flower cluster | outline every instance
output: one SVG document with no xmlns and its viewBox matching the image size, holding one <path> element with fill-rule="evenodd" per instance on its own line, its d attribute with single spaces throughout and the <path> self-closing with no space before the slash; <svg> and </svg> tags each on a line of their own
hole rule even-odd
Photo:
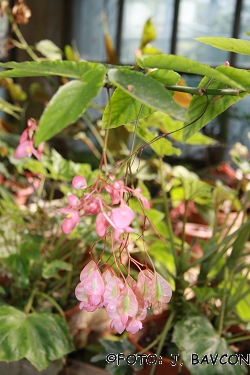
<svg viewBox="0 0 250 375">
<path fill-rule="evenodd" d="M 111 327 L 114 327 L 118 333 L 122 333 L 125 329 L 133 334 L 143 327 L 141 322 L 146 316 L 148 308 L 151 308 L 155 314 L 160 314 L 171 298 L 172 292 L 168 283 L 158 274 L 148 269 L 139 271 L 137 282 L 130 276 L 123 280 L 114 275 L 112 270 L 107 269 L 101 274 L 98 266 L 93 260 L 85 266 L 80 275 L 80 281 L 75 290 L 76 297 L 80 302 L 80 309 L 84 309 L 90 312 L 94 311 L 98 308 L 105 307 L 108 315 L 112 320 Z"/>
<path fill-rule="evenodd" d="M 123 181 L 119 180 L 113 180 L 109 181 L 105 180 L 97 179 L 96 183 L 88 188 L 89 192 L 87 194 L 83 194 L 80 199 L 72 194 L 68 196 L 68 206 L 57 211 L 67 215 L 62 224 L 62 229 L 65 234 L 69 234 L 79 222 L 80 216 L 92 214 L 96 215 L 96 232 L 101 237 L 105 236 L 109 228 L 113 228 L 114 234 L 114 239 L 119 242 L 121 234 L 133 232 L 134 230 L 130 225 L 134 218 L 134 212 L 126 203 L 124 199 L 124 195 L 126 192 L 136 197 L 143 204 L 144 208 L 149 209 L 150 207 L 148 200 L 142 194 L 140 188 L 134 189 L 124 185 Z M 81 176 L 75 176 L 72 181 L 73 188 L 86 190 L 87 186 L 86 180 Z M 104 190 L 109 196 L 109 204 L 105 202 L 102 194 Z"/>
<path fill-rule="evenodd" d="M 41 157 L 44 147 L 44 143 L 40 144 L 37 149 L 35 149 L 34 144 L 34 135 L 37 129 L 37 126 L 34 120 L 29 119 L 27 122 L 27 127 L 23 132 L 20 138 L 18 147 L 16 149 L 14 153 L 14 157 L 19 159 L 27 156 L 31 157 L 33 155 L 40 161 L 41 161 Z"/>
</svg>

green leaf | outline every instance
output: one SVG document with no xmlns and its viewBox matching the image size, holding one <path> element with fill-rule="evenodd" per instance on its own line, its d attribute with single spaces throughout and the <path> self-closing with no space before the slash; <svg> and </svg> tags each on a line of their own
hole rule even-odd
<svg viewBox="0 0 250 375">
<path fill-rule="evenodd" d="M 171 69 L 182 72 L 187 73 L 191 73 L 209 77 L 209 78 L 213 78 L 218 81 L 237 88 L 242 89 L 244 88 L 241 85 L 222 73 L 208 66 L 186 58 L 181 56 L 160 54 L 162 55 L 158 55 L 147 57 L 142 61 L 146 67 L 151 68 L 168 69 L 167 70 Z"/>
<path fill-rule="evenodd" d="M 51 361 L 58 359 L 75 349 L 69 334 L 68 328 L 64 320 L 55 314 L 48 314 L 34 313 L 27 315 L 21 311 L 11 306 L 0 306 L 0 360 L 8 362 L 15 361 L 24 358 L 28 360 L 40 371 L 46 368 Z"/>
<path fill-rule="evenodd" d="M 109 128 L 115 128 L 128 123 L 135 121 L 138 117 L 142 103 L 138 101 L 121 89 L 117 88 L 113 94 L 111 98 L 111 113 L 110 124 Z M 109 101 L 103 113 L 102 124 L 103 129 L 107 129 L 109 124 L 108 125 L 109 119 L 110 105 Z M 154 112 L 154 110 L 146 106 L 143 106 L 140 117 L 143 118 Z"/>
<path fill-rule="evenodd" d="M 70 124 L 78 119 L 89 105 L 92 99 L 96 97 L 102 87 L 105 71 L 104 67 L 87 72 L 83 77 L 82 81 L 76 80 L 71 81 L 60 87 L 47 106 L 41 117 L 36 135 L 36 145 L 49 139 L 61 131 Z"/>
<path fill-rule="evenodd" d="M 198 41 L 219 49 L 237 53 L 241 54 L 250 55 L 250 42 L 246 40 L 237 39 L 233 38 L 217 37 L 201 37 L 197 38 L 193 38 Z"/>
<path fill-rule="evenodd" d="M 54 148 L 52 151 L 50 157 L 43 157 L 43 164 L 49 171 L 51 173 L 46 175 L 54 180 L 71 181 L 73 177 L 77 174 L 84 176 L 87 180 L 91 172 L 90 165 L 82 163 L 74 163 L 73 161 L 64 159 Z"/>
<path fill-rule="evenodd" d="M 0 67 L 7 68 L 11 68 L 12 70 L 0 71 L 0 77 L 21 77 L 44 76 L 53 75 L 66 77 L 76 79 L 81 79 L 81 77 L 89 71 L 94 70 L 105 70 L 104 66 L 98 63 L 86 62 L 85 61 L 81 62 L 67 61 L 58 60 L 54 61 L 47 61 L 31 62 L 15 63 L 17 62 L 0 63 Z"/>
<path fill-rule="evenodd" d="M 250 92 L 250 72 L 247 70 L 239 69 L 232 67 L 228 66 L 220 66 L 215 69 L 233 79 L 245 88 L 246 91 Z"/>
<path fill-rule="evenodd" d="M 171 94 L 160 84 L 152 78 L 141 73 L 124 68 L 119 69 L 110 69 L 108 73 L 109 78 L 112 83 L 120 88 L 132 97 L 137 100 L 149 107 L 164 112 L 168 113 L 174 117 L 178 118 L 182 118 L 184 113 L 183 109 L 174 101 Z"/>
<path fill-rule="evenodd" d="M 246 93 L 242 93 L 236 96 L 226 96 L 218 98 L 214 101 L 214 96 L 210 95 L 206 96 L 198 96 L 194 95 L 187 110 L 184 125 L 192 124 L 183 129 L 183 140 L 184 142 L 190 138 L 194 134 L 224 111 L 229 107 L 242 99 L 249 94 Z M 218 82 L 213 81 L 209 86 L 209 88 L 214 89 L 220 89 L 225 87 Z M 200 81 L 199 88 L 205 85 L 208 79 L 205 77 Z"/>
<path fill-rule="evenodd" d="M 153 78 L 157 81 L 163 84 L 171 85 L 175 85 L 180 79 L 180 75 L 172 70 L 158 69 L 148 73 L 147 75 Z"/>
<path fill-rule="evenodd" d="M 42 40 L 36 44 L 36 49 L 43 55 L 50 60 L 57 60 L 62 58 L 62 52 L 58 46 L 57 46 L 50 40 L 44 39 L 46 40 Z"/>
<path fill-rule="evenodd" d="M 29 272 L 29 261 L 28 257 L 25 257 L 20 254 L 12 254 L 6 259 L 6 263 L 9 269 L 15 274 L 19 274 L 25 281 L 28 280 Z"/>
<path fill-rule="evenodd" d="M 246 374 L 247 370 L 246 366 L 237 364 L 233 366 L 228 363 L 228 357 L 233 353 L 227 344 L 225 339 L 220 337 L 213 327 L 209 320 L 205 316 L 193 314 L 190 314 L 176 324 L 174 328 L 173 341 L 182 352 L 182 356 L 186 366 L 193 375 L 237 375 Z M 220 364 L 219 359 L 225 354 L 227 355 L 221 358 L 226 364 Z M 235 356 L 232 357 L 232 362 L 235 362 Z M 214 359 L 214 365 L 212 362 Z"/>
<path fill-rule="evenodd" d="M 49 263 L 45 262 L 44 262 L 43 266 L 42 275 L 45 279 L 51 278 L 57 276 L 59 270 L 71 271 L 72 269 L 72 264 L 57 259 Z"/>
</svg>

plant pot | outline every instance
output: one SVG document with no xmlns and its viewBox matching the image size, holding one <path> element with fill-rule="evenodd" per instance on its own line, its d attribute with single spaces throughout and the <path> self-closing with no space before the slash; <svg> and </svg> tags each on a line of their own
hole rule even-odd
<svg viewBox="0 0 250 375">
<path fill-rule="evenodd" d="M 128 336 L 129 341 L 136 347 L 136 352 L 142 352 L 143 348 L 140 343 L 140 340 L 146 337 L 151 332 L 155 329 L 156 337 L 159 333 L 159 327 L 162 332 L 162 330 L 168 317 L 168 312 L 164 312 L 163 314 L 157 315 L 151 315 L 146 318 L 143 322 L 143 328 L 136 333 L 132 335 L 129 331 Z M 172 375 L 178 375 L 178 368 L 179 363 L 178 361 L 174 367 L 170 362 L 175 363 L 174 358 L 170 359 L 162 356 L 162 357 L 158 358 L 157 369 L 156 367 L 155 375 L 165 375 L 163 374 Z M 144 368 L 141 371 L 135 372 L 139 375 L 149 375 L 152 367 L 152 365 L 146 363 L 144 358 L 144 364 L 145 362 Z M 182 375 L 190 375 L 190 373 L 184 364 L 182 367 Z M 150 355 L 154 355 L 153 352 L 148 351 L 144 354 Z M 154 360 L 149 360 L 149 362 Z"/>
</svg>

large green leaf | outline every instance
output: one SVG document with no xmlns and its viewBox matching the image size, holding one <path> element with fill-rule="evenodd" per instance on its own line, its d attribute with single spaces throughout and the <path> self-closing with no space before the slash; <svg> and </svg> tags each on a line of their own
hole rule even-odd
<svg viewBox="0 0 250 375">
<path fill-rule="evenodd" d="M 111 128 L 115 128 L 128 123 L 135 121 L 138 117 L 142 103 L 135 99 L 124 91 L 118 87 L 113 94 L 111 98 L 111 107 L 109 103 L 108 103 L 104 111 L 102 121 L 102 125 L 103 129 Z M 140 116 L 142 118 L 147 116 L 155 111 L 155 110 L 146 106 L 143 106 Z M 109 122 L 109 118 L 110 108 L 111 110 L 110 125 Z"/>
<path fill-rule="evenodd" d="M 194 95 L 187 110 L 184 125 L 192 124 L 183 129 L 183 140 L 184 142 L 188 139 L 194 134 L 224 111 L 229 107 L 242 99 L 249 94 L 246 93 L 242 93 L 236 96 L 225 96 L 218 98 L 214 101 L 214 96 L 210 95 L 206 96 L 198 96 Z M 214 89 L 218 89 L 225 88 L 225 86 L 218 82 L 214 81 L 209 85 L 209 88 Z M 208 79 L 205 77 L 200 81 L 199 87 L 205 85 Z"/>
<path fill-rule="evenodd" d="M 86 62 L 78 62 L 68 61 L 57 60 L 53 61 L 27 62 L 20 63 L 14 62 L 0 63 L 0 67 L 6 68 L 10 68 L 11 70 L 0 71 L 0 77 L 23 77 L 42 76 L 53 75 L 66 77 L 71 78 L 79 79 L 88 71 L 98 69 L 105 69 L 104 66 L 98 63 Z"/>
<path fill-rule="evenodd" d="M 224 338 L 221 338 L 215 330 L 209 320 L 205 316 L 193 314 L 192 313 L 176 324 L 174 328 L 173 341 L 182 352 L 182 357 L 187 367 L 192 375 L 237 375 L 246 374 L 247 370 L 246 366 L 237 364 L 231 365 L 227 362 L 231 354 L 231 362 L 234 363 L 237 359 L 227 344 Z"/>
<path fill-rule="evenodd" d="M 196 40 L 214 47 L 219 49 L 237 53 L 241 54 L 250 55 L 250 41 L 232 38 L 218 37 L 198 37 L 200 38 L 195 38 Z"/>
<path fill-rule="evenodd" d="M 151 68 L 168 69 L 173 69 L 180 72 L 191 73 L 209 77 L 209 78 L 213 78 L 220 82 L 224 83 L 233 87 L 239 88 L 240 90 L 244 89 L 240 84 L 234 81 L 234 80 L 215 69 L 211 68 L 208 66 L 186 58 L 181 56 L 160 54 L 162 55 L 158 55 L 147 57 L 142 61 L 146 67 Z"/>
<path fill-rule="evenodd" d="M 172 70 L 159 69 L 149 72 L 147 75 L 153 78 L 163 84 L 171 85 L 175 85 L 180 79 L 180 75 Z"/>
<path fill-rule="evenodd" d="M 51 138 L 79 118 L 90 103 L 97 95 L 102 87 L 105 71 L 104 67 L 101 66 L 99 69 L 91 70 L 84 74 L 82 81 L 78 80 L 74 80 L 67 83 L 60 88 L 52 98 L 42 115 L 36 135 L 36 145 Z"/>
<path fill-rule="evenodd" d="M 138 72 L 130 70 L 125 68 L 119 69 L 110 69 L 108 73 L 109 78 L 112 83 L 120 88 L 132 97 L 137 100 L 149 107 L 164 112 L 168 113 L 174 117 L 179 118 L 183 118 L 184 111 L 173 99 L 171 94 L 159 83 L 152 78 L 144 75 Z M 116 110 L 113 107 L 112 110 Z"/>
<path fill-rule="evenodd" d="M 65 355 L 74 349 L 68 330 L 68 328 L 64 320 L 55 314 L 35 313 L 27 315 L 21 311 L 11 306 L 0 306 L 0 360 L 8 362 L 15 361 L 24 358 L 28 359 L 38 370 L 42 370 L 47 367 L 52 360 L 58 359 Z"/>
</svg>

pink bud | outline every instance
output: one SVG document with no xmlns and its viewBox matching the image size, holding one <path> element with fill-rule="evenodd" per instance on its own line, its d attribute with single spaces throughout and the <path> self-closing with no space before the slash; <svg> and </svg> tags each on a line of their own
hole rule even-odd
<svg viewBox="0 0 250 375">
<path fill-rule="evenodd" d="M 86 179 L 81 176 L 77 175 L 73 178 L 72 183 L 73 187 L 77 189 L 85 189 L 87 186 Z"/>
<path fill-rule="evenodd" d="M 230 63 L 227 61 L 225 61 L 224 64 L 224 66 L 230 66 Z"/>
</svg>

